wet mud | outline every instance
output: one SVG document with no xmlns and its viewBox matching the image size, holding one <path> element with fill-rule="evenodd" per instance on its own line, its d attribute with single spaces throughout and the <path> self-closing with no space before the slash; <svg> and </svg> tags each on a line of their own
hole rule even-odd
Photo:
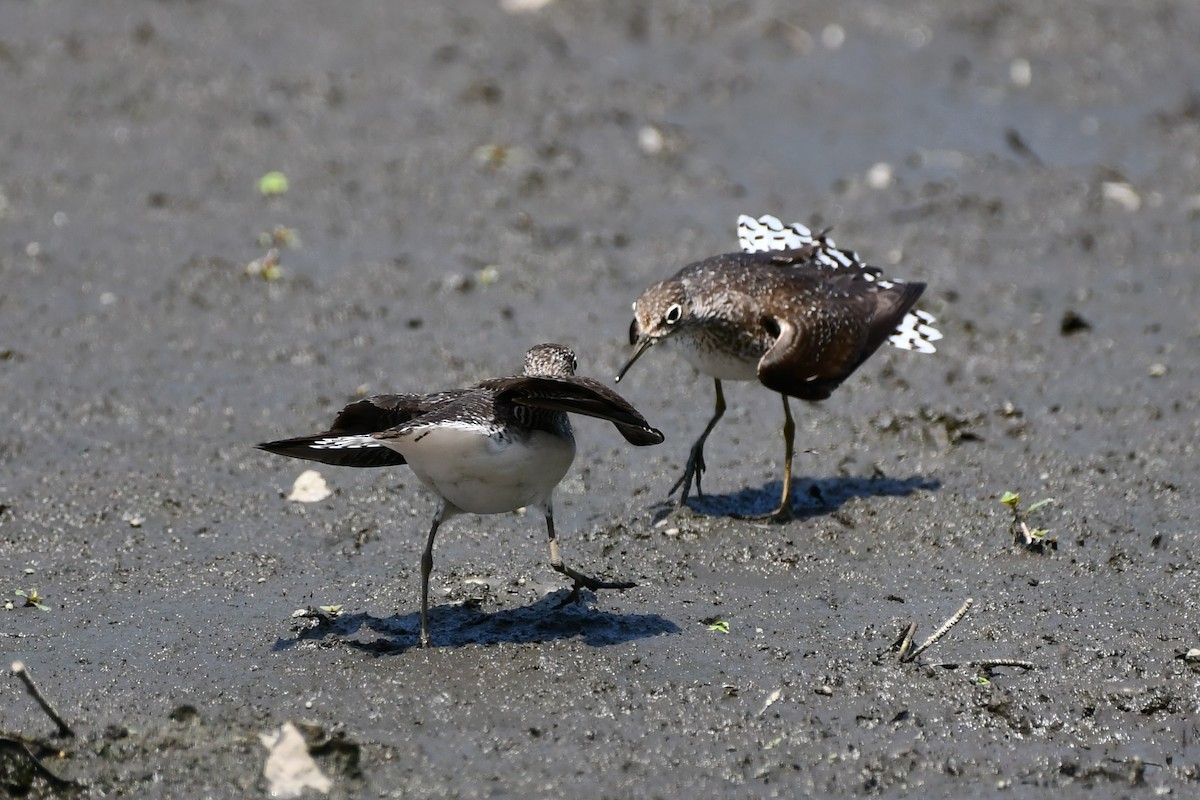
<svg viewBox="0 0 1200 800">
<path fill-rule="evenodd" d="M 293 721 L 334 797 L 1015 796 L 1190 797 L 1199 779 L 1196 444 L 1200 439 L 1200 102 L 1200 11 L 1188 3 L 1093 3 L 1084 15 L 1054 3 L 556 3 L 519 13 L 510 4 L 67 2 L 0 4 L 0 488 L 0 655 L 21 661 L 76 734 L 65 738 L 14 676 L 0 695 L 0 786 L 17 797 L 247 797 L 268 793 L 262 735 Z M 772 213 L 822 229 L 890 273 L 929 284 L 922 302 L 946 335 L 936 356 L 880 351 L 824 404 L 797 404 L 796 517 L 783 525 L 742 521 L 730 515 L 771 509 L 781 486 L 780 401 L 757 385 L 728 384 L 729 412 L 708 441 L 704 496 L 678 512 L 660 505 L 712 410 L 712 383 L 666 352 L 648 352 L 619 387 L 668 441 L 633 449 L 602 422 L 578 420 L 576 464 L 556 494 L 556 522 L 568 564 L 637 587 L 568 604 L 537 514 L 454 518 L 438 535 L 429 649 L 417 648 L 419 555 L 435 504 L 406 469 L 321 470 L 333 494 L 314 504 L 285 499 L 303 465 L 253 450 L 254 443 L 317 430 L 360 393 L 443 389 L 517 371 L 530 344 L 558 340 L 579 353 L 580 373 L 609 381 L 628 354 L 629 305 L 646 286 L 690 262 L 733 248 L 736 215 Z M 912 622 L 916 645 L 973 598 L 959 624 L 910 662 L 890 647 Z M 258 179 L 276 169 L 289 179 L 286 193 L 264 197 Z"/>
</svg>

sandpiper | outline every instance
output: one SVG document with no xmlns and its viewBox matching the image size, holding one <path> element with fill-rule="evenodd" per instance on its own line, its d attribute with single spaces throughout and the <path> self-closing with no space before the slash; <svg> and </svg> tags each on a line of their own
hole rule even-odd
<svg viewBox="0 0 1200 800">
<path fill-rule="evenodd" d="M 880 269 L 865 265 L 854 252 L 837 248 L 833 240 L 800 224 L 785 225 L 769 214 L 756 219 L 743 214 L 737 222 L 742 252 L 720 255 L 685 267 L 674 276 L 651 286 L 635 302 L 629 342 L 636 348 L 617 376 L 617 382 L 646 350 L 657 343 L 671 343 L 697 370 L 714 378 L 716 398 L 714 414 L 693 446 L 684 472 L 669 493 L 682 488 L 679 504 L 686 502 L 693 482 L 702 496 L 701 477 L 706 468 L 703 452 L 705 442 L 726 409 L 721 380 L 755 380 L 782 395 L 784 414 L 785 467 L 779 508 L 764 517 L 789 519 L 794 427 L 788 396 L 816 402 L 825 399 L 886 341 L 899 348 L 934 353 L 934 342 L 942 338 L 930 313 L 912 309 L 926 284 L 885 278 Z"/>
<path fill-rule="evenodd" d="M 527 351 L 523 375 L 486 380 L 470 388 L 427 394 L 399 394 L 374 396 L 345 406 L 325 433 L 256 445 L 269 452 L 341 466 L 376 467 L 408 464 L 419 479 L 440 498 L 421 560 L 420 645 L 429 646 L 428 601 L 434 539 L 442 521 L 461 513 L 495 514 L 527 507 L 541 509 L 547 524 L 551 567 L 575 581 L 568 603 L 581 589 L 627 589 L 636 584 L 625 581 L 603 581 L 583 574 L 563 564 L 553 523 L 552 492 L 566 474 L 575 456 L 575 443 L 567 412 L 608 419 L 631 444 L 642 446 L 662 443 L 663 437 L 626 400 L 597 381 L 575 375 L 577 360 L 569 347 L 543 343 Z"/>
</svg>

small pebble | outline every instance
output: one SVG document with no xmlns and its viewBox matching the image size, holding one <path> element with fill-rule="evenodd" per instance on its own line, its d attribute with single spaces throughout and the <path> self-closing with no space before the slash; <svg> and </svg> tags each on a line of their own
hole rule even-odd
<svg viewBox="0 0 1200 800">
<path fill-rule="evenodd" d="M 510 14 L 529 13 L 538 11 L 551 4 L 554 0 L 500 0 L 500 5 L 501 9 Z"/>
<path fill-rule="evenodd" d="M 876 190 L 881 190 L 886 188 L 894 182 L 894 170 L 892 166 L 885 162 L 878 162 L 869 169 L 866 174 L 866 182 L 869 188 Z"/>
<path fill-rule="evenodd" d="M 665 146 L 665 138 L 661 130 L 653 126 L 647 125 L 640 129 L 638 135 L 638 141 L 639 147 L 644 154 L 649 155 L 657 155 L 661 153 Z"/>
<path fill-rule="evenodd" d="M 307 503 L 318 502 L 330 496 L 331 492 L 321 474 L 315 470 L 305 470 L 297 478 L 287 499 L 293 501 Z"/>
<path fill-rule="evenodd" d="M 842 26 L 835 24 L 830 24 L 823 29 L 821 35 L 822 44 L 829 50 L 834 50 L 838 49 L 844 44 L 846 36 L 845 30 Z"/>
<path fill-rule="evenodd" d="M 1114 204 L 1130 212 L 1135 212 L 1140 209 L 1142 202 L 1140 195 L 1129 183 L 1123 182 L 1107 181 L 1102 183 L 1101 188 L 1102 197 L 1106 201 Z"/>
<path fill-rule="evenodd" d="M 1030 62 L 1024 58 L 1016 58 L 1010 64 L 1009 72 L 1010 80 L 1014 86 L 1022 87 L 1026 87 L 1030 85 L 1032 78 L 1032 68 Z"/>
</svg>

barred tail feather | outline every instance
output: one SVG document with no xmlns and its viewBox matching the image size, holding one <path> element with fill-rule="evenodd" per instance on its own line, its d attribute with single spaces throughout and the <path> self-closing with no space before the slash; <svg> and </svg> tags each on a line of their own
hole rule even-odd
<svg viewBox="0 0 1200 800">
<path fill-rule="evenodd" d="M 933 343 L 943 338 L 942 333 L 932 325 L 937 320 L 926 311 L 916 310 L 908 313 L 897 327 L 895 332 L 889 337 L 888 342 L 893 346 L 902 349 L 931 354 L 936 352 L 936 348 Z"/>
<path fill-rule="evenodd" d="M 327 433 L 259 444 L 256 448 L 277 454 L 334 465 L 360 468 L 402 465 L 406 463 L 404 456 L 388 447 L 381 441 L 368 435 L 341 435 Z"/>
<path fill-rule="evenodd" d="M 865 267 L 855 252 L 838 248 L 833 240 L 821 233 L 815 234 L 806 226 L 798 222 L 785 225 L 774 215 L 764 215 L 756 219 L 744 214 L 738 217 L 737 233 L 742 251 L 749 253 L 798 249 L 816 245 L 812 258 L 816 262 L 835 269 L 844 268 Z"/>
<path fill-rule="evenodd" d="M 778 218 L 771 215 L 764 215 L 757 219 L 744 214 L 739 216 L 737 232 L 741 249 L 746 253 L 796 249 L 812 244 L 815 240 L 810 229 L 799 223 L 784 225 Z"/>
</svg>

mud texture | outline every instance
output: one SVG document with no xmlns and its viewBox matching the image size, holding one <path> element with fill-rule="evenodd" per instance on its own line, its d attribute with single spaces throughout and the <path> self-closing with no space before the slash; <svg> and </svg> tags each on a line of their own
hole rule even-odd
<svg viewBox="0 0 1200 800">
<path fill-rule="evenodd" d="M 296 721 L 338 797 L 593 798 L 924 796 L 1194 797 L 1200 779 L 1197 665 L 1197 461 L 1200 432 L 1200 7 L 1188 2 L 693 2 L 560 2 L 520 14 L 494 3 L 57 1 L 0 3 L 0 588 L 0 656 L 23 662 L 78 735 L 63 739 L 14 677 L 0 696 L 0 783 L 27 797 L 248 797 L 267 793 L 259 734 Z M 669 353 L 649 352 L 620 388 L 669 439 L 658 448 L 632 449 L 606 424 L 580 420 L 577 464 L 557 494 L 557 523 L 569 564 L 640 585 L 559 609 L 567 588 L 550 566 L 537 515 L 454 519 L 436 549 L 432 649 L 416 649 L 419 554 L 434 504 L 408 470 L 322 470 L 334 494 L 308 506 L 284 499 L 304 465 L 252 450 L 254 442 L 317 431 L 355 393 L 449 388 L 516 371 L 529 344 L 557 340 L 578 349 L 582 373 L 609 381 L 626 355 L 630 303 L 644 287 L 691 261 L 734 248 L 734 220 L 742 211 L 810 222 L 896 275 L 929 283 L 924 303 L 947 335 L 936 357 L 882 351 L 827 403 L 799 408 L 798 517 L 783 526 L 739 521 L 728 512 L 770 508 L 780 487 L 779 398 L 747 383 L 727 387 L 731 410 L 708 443 L 707 497 L 672 515 L 658 507 L 712 409 L 711 384 Z M 887 649 L 911 621 L 919 643 L 970 597 L 975 603 L 959 626 L 911 663 Z M 1029 514 L 1030 527 L 1050 531 L 1038 546 L 1015 545 L 1004 491 L 1056 501 Z M 288 192 L 264 198 L 257 181 L 272 169 L 288 176 Z M 35 769 L 25 749 L 81 788 L 61 788 Z M 279 243 L 279 275 L 246 272 Z M 978 666 L 993 658 L 1029 661 L 1033 668 Z M 48 611 L 22 605 L 34 588 Z"/>
</svg>

